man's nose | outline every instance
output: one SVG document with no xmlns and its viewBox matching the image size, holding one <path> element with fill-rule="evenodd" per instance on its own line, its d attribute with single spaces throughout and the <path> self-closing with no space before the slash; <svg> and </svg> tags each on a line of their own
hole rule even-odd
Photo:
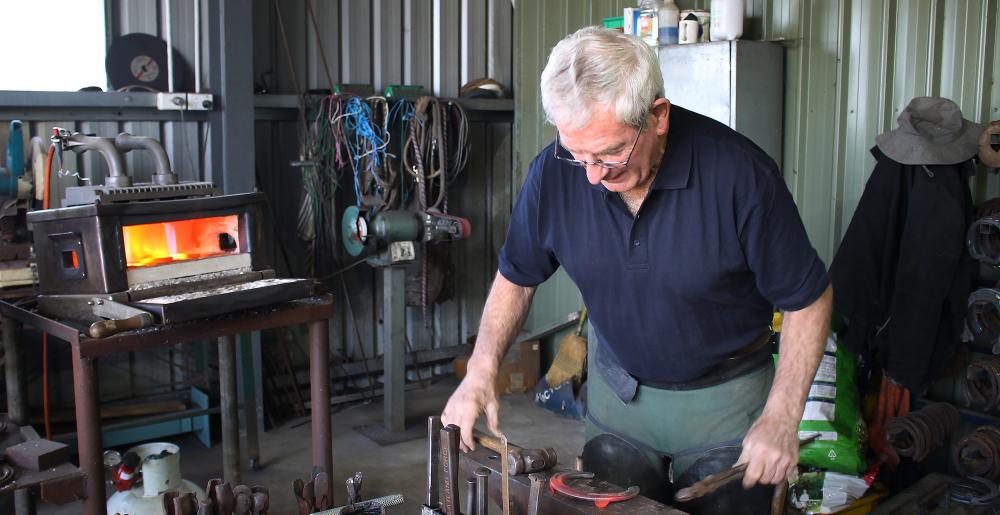
<svg viewBox="0 0 1000 515">
<path fill-rule="evenodd" d="M 588 180 L 592 185 L 596 185 L 600 183 L 600 182 L 607 173 L 607 169 L 604 167 L 597 164 L 591 164 L 587 163 L 585 167 L 588 179 Z"/>
</svg>

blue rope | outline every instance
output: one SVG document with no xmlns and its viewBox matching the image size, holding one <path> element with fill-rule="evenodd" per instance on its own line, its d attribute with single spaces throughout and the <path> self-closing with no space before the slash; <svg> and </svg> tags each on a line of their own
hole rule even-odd
<svg viewBox="0 0 1000 515">
<path fill-rule="evenodd" d="M 357 205 L 361 207 L 360 172 L 363 168 L 371 174 L 375 180 L 377 190 L 381 192 L 383 188 L 382 180 L 376 171 L 384 156 L 388 135 L 383 133 L 380 127 L 373 122 L 373 113 L 371 107 L 359 97 L 352 97 L 346 102 L 343 118 L 343 124 L 348 141 L 346 143 L 351 159 Z M 370 158 L 363 167 L 363 162 L 366 157 Z"/>
</svg>

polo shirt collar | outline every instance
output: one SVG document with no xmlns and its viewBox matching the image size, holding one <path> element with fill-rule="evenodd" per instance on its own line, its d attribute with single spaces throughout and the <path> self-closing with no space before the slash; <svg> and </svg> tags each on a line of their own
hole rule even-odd
<svg viewBox="0 0 1000 515">
<path fill-rule="evenodd" d="M 657 174 L 652 185 L 652 189 L 685 189 L 688 185 L 692 166 L 693 140 L 690 134 L 684 132 L 684 125 L 681 120 L 681 109 L 672 104 L 670 112 L 670 127 L 665 151 Z"/>
<path fill-rule="evenodd" d="M 680 113 L 683 109 L 673 104 L 671 108 L 671 122 L 665 151 L 657 174 L 651 188 L 667 190 L 674 189 L 685 189 L 688 185 L 692 166 L 693 144 L 692 138 L 683 132 Z M 600 183 L 594 185 L 585 180 L 586 184 L 593 189 L 607 193 L 607 189 Z"/>
</svg>

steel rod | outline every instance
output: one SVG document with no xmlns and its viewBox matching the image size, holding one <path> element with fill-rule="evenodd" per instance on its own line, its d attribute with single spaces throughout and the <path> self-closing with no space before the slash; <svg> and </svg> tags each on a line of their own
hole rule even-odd
<svg viewBox="0 0 1000 515">
<path fill-rule="evenodd" d="M 80 467 L 86 476 L 86 489 L 87 497 L 83 501 L 82 512 L 86 515 L 106 515 L 104 470 L 98 397 L 99 385 L 96 370 L 96 360 L 81 356 L 79 346 L 72 345 L 72 358 L 75 406 Z"/>
<path fill-rule="evenodd" d="M 201 55 L 202 51 L 201 36 L 201 0 L 193 0 L 194 24 L 194 93 L 201 93 Z"/>
<path fill-rule="evenodd" d="M 221 415 L 221 426 L 223 450 L 223 474 L 224 480 L 232 485 L 241 484 L 238 411 L 238 400 L 236 376 L 235 338 L 232 334 L 218 338 L 219 358 L 220 393 Z"/>
<path fill-rule="evenodd" d="M 167 49 L 167 92 L 174 92 L 174 64 L 173 57 L 172 34 L 172 4 L 172 0 L 164 0 L 163 6 L 165 22 L 164 25 L 165 38 Z"/>
<path fill-rule="evenodd" d="M 327 319 L 313 321 L 309 325 L 310 383 L 311 400 L 324 400 L 320 402 L 311 402 L 312 459 L 314 470 L 320 468 L 324 472 L 328 482 L 325 491 L 333 492 L 332 477 L 332 438 L 330 404 L 327 400 L 330 394 L 330 380 L 328 335 L 329 327 Z"/>
<path fill-rule="evenodd" d="M 476 513 L 477 499 L 477 480 L 474 476 L 466 479 L 467 486 L 466 499 L 466 515 L 472 515 Z"/>
<path fill-rule="evenodd" d="M 22 327 L 21 323 L 4 315 L 0 320 L 4 353 L 4 358 L 8 416 L 10 421 L 20 426 L 28 425 L 27 399 L 24 395 L 24 378 L 21 373 L 21 354 L 18 339 Z"/>
</svg>

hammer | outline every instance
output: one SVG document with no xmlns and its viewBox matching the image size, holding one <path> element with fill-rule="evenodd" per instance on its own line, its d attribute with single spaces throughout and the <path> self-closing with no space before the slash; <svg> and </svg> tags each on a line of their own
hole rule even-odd
<svg viewBox="0 0 1000 515">
<path fill-rule="evenodd" d="M 515 475 L 544 471 L 556 465 L 557 457 L 554 448 L 527 449 L 508 443 L 508 462 L 511 473 Z M 499 454 L 503 453 L 503 446 L 499 439 L 475 429 L 472 434 L 477 443 Z"/>
</svg>

